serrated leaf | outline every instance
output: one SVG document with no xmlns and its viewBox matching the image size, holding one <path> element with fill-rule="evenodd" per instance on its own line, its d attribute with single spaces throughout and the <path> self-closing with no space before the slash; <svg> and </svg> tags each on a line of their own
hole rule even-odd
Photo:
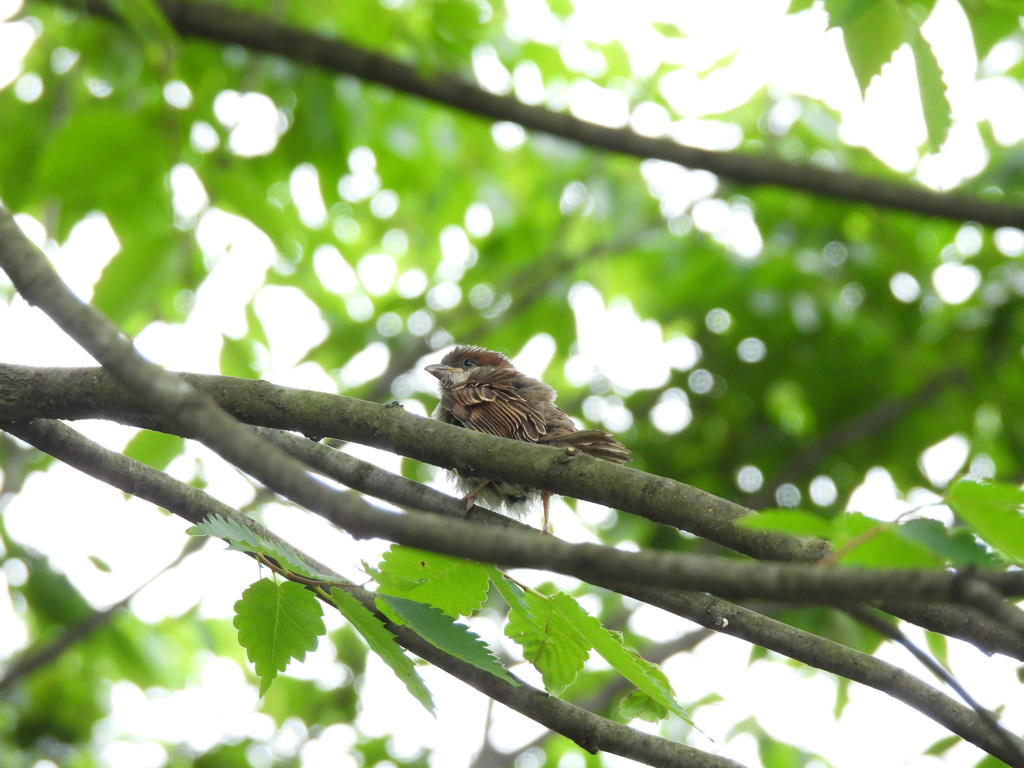
<svg viewBox="0 0 1024 768">
<path fill-rule="evenodd" d="M 649 696 L 638 689 L 635 689 L 619 702 L 619 713 L 626 719 L 639 719 L 654 723 L 661 721 L 668 715 L 668 710 Z"/>
<path fill-rule="evenodd" d="M 433 715 L 437 712 L 429 690 L 416 670 L 412 661 L 395 641 L 395 637 L 372 612 L 345 590 L 336 587 L 331 589 L 330 596 L 332 601 L 352 627 L 363 637 L 370 649 L 382 659 L 405 685 L 408 691 Z"/>
<path fill-rule="evenodd" d="M 625 716 L 632 718 L 637 718 L 653 723 L 665 719 L 669 713 L 669 708 L 647 692 L 638 688 L 630 693 L 620 704 L 620 712 Z M 665 674 L 654 664 L 638 656 L 634 651 L 636 658 L 644 667 L 649 675 L 668 691 L 672 690 Z"/>
<path fill-rule="evenodd" d="M 657 704 L 678 716 L 691 725 L 696 725 L 688 714 L 675 699 L 675 695 L 667 678 L 659 668 L 639 656 L 636 651 L 626 646 L 623 641 L 622 636 L 605 628 L 594 618 L 587 616 L 589 621 L 582 623 L 586 636 L 591 642 L 595 651 L 623 676 L 637 687 L 639 691 L 648 696 Z"/>
<path fill-rule="evenodd" d="M 942 76 L 942 71 L 931 45 L 924 38 L 916 25 L 911 25 L 910 42 L 913 53 L 924 117 L 927 130 L 927 151 L 936 154 L 947 139 L 952 122 L 951 109 L 947 88 Z"/>
<path fill-rule="evenodd" d="M 263 540 L 256 533 L 238 521 L 226 518 L 220 515 L 210 515 L 201 522 L 187 529 L 186 533 L 193 536 L 208 535 L 226 540 L 231 544 L 246 545 L 254 547 L 262 546 Z"/>
<path fill-rule="evenodd" d="M 264 538 L 240 522 L 217 515 L 211 515 L 200 523 L 187 529 L 188 535 L 209 535 L 229 541 L 229 549 L 266 555 L 273 558 L 279 563 L 295 573 L 311 578 L 329 581 L 334 579 L 331 575 L 322 573 L 301 559 L 295 552 L 278 542 Z"/>
<path fill-rule="evenodd" d="M 1024 515 L 1020 512 L 1024 501 L 1024 491 L 1012 485 L 993 483 L 980 483 L 961 481 L 952 486 L 947 495 L 948 503 L 963 520 L 967 522 L 978 536 L 1019 565 L 1024 565 Z"/>
<path fill-rule="evenodd" d="M 409 627 L 437 648 L 501 679 L 513 685 L 519 685 L 493 655 L 485 643 L 465 625 L 454 621 L 452 617 L 431 605 L 391 595 L 379 595 L 376 602 L 383 612 Z"/>
<path fill-rule="evenodd" d="M 906 42 L 913 24 L 905 8 L 895 0 L 825 0 L 825 8 L 829 16 L 829 26 L 842 28 L 844 45 L 863 97 L 871 81 L 892 58 L 895 51 Z"/>
<path fill-rule="evenodd" d="M 516 604 L 510 604 L 509 621 L 505 629 L 505 635 L 522 647 L 524 658 L 535 666 L 541 673 L 545 688 L 550 694 L 559 695 L 574 681 L 589 656 L 591 645 L 573 619 L 593 620 L 571 597 L 562 593 L 549 598 L 533 591 L 524 593 Z"/>
<path fill-rule="evenodd" d="M 525 601 L 525 593 L 520 587 L 502 574 L 498 569 L 493 566 L 486 566 L 491 570 L 490 575 L 491 581 L 495 586 L 499 593 L 509 606 L 511 610 L 520 610 L 527 611 L 528 607 Z"/>
<path fill-rule="evenodd" d="M 433 605 L 451 616 L 470 615 L 481 607 L 486 597 L 489 580 L 488 571 L 483 565 L 462 559 L 408 547 L 394 545 L 385 553 L 375 577 L 379 587 L 379 593 L 407 598 L 414 601 Z"/>
<path fill-rule="evenodd" d="M 509 623 L 504 633 L 523 647 L 524 657 L 540 670 L 547 691 L 557 695 L 572 683 L 593 649 L 639 690 L 628 705 L 631 710 L 651 715 L 659 711 L 675 713 L 693 726 L 693 721 L 675 699 L 670 684 L 661 670 L 624 645 L 621 636 L 604 628 L 597 619 L 589 615 L 572 596 L 561 593 L 548 597 L 535 592 L 524 592 L 498 586 L 510 604 Z M 642 697 L 648 697 L 651 701 L 646 703 Z"/>
<path fill-rule="evenodd" d="M 315 596 L 299 584 L 292 582 L 277 583 L 268 579 L 261 579 L 247 588 L 234 606 L 235 614 L 233 624 L 238 631 L 239 643 L 246 649 L 249 660 L 254 663 L 256 674 L 261 678 L 260 696 L 264 696 L 278 673 L 284 670 L 292 659 L 303 660 L 307 652 L 316 649 L 319 637 L 327 631 L 322 620 L 323 610 Z"/>
</svg>

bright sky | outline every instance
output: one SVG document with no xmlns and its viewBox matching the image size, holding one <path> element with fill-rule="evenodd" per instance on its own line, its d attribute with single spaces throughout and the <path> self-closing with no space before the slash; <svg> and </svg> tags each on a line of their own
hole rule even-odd
<svg viewBox="0 0 1024 768">
<path fill-rule="evenodd" d="M 473 69 L 483 87 L 593 120 L 712 149 L 731 149 L 739 141 L 739 130 L 714 115 L 744 102 L 767 83 L 779 100 L 768 121 L 782 131 L 799 116 L 798 95 L 819 98 L 842 115 L 840 136 L 935 189 L 947 188 L 979 171 L 985 161 L 977 124 L 986 119 L 1003 145 L 1024 141 L 1024 93 L 1004 72 L 1024 55 L 1019 45 L 1002 44 L 981 64 L 975 61 L 966 22 L 955 0 L 939 0 L 924 32 L 933 44 L 949 85 L 954 118 L 950 139 L 938 155 L 919 159 L 925 134 L 909 51 L 901 50 L 862 100 L 835 29 L 829 32 L 821 6 L 795 17 L 785 15 L 786 1 L 681 2 L 677 0 L 633 0 L 627 13 L 611 0 L 582 0 L 566 25 L 550 14 L 543 0 L 508 0 L 508 35 L 558 46 L 566 63 L 584 75 L 600 75 L 606 62 L 585 43 L 621 40 L 638 75 L 652 72 L 664 61 L 679 67 L 659 83 L 675 115 L 654 103 L 633 104 L 587 80 L 545 91 L 536 67 L 526 62 L 509 72 L 487 46 L 474 53 Z M 752 714 L 776 737 L 823 753 L 840 768 L 866 765 L 968 766 L 980 757 L 975 749 L 958 745 L 940 761 L 920 754 L 946 732 L 885 696 L 855 685 L 842 723 L 833 720 L 834 681 L 779 664 L 747 664 L 749 646 L 722 635 L 665 666 L 684 702 L 718 690 L 725 701 L 699 711 L 698 723 L 716 742 L 692 741 L 753 766 L 759 762 L 752 736 L 725 742 L 727 727 Z M 245 329 L 244 308 L 251 299 L 269 335 L 266 379 L 289 385 L 336 392 L 336 379 L 301 358 L 328 332 L 314 306 L 296 289 L 262 285 L 277 256 L 269 239 L 249 222 L 211 208 L 198 175 L 183 164 L 170 177 L 177 216 L 197 224 L 197 238 L 213 271 L 195 295 L 194 311 L 182 325 L 153 324 L 137 338 L 140 351 L 171 369 L 217 372 L 221 334 L 238 337 Z M 185 524 L 59 465 L 32 479 L 4 512 L 11 536 L 46 554 L 98 608 L 118 600 L 178 554 Z M 197 683 L 183 692 L 148 696 L 127 682 L 112 685 L 114 713 L 94 737 L 109 768 L 161 768 L 168 759 L 162 747 L 145 739 L 185 740 L 202 749 L 229 735 L 272 736 L 272 722 L 256 712 L 256 691 L 233 663 L 209 658 Z M 627 428 L 633 416 L 622 404 L 621 394 L 664 385 L 672 369 L 688 372 L 693 392 L 711 384 L 697 345 L 686 337 L 665 338 L 657 324 L 637 316 L 626 297 L 609 300 L 583 282 L 569 293 L 579 329 L 579 351 L 566 364 L 569 379 L 584 384 L 598 370 L 615 385 L 612 394 L 587 398 L 583 415 L 617 432 Z M 441 310 L 467 299 L 487 307 L 493 296 L 463 295 L 458 280 L 477 258 L 473 240 L 488 235 L 494 220 L 487 206 L 477 202 L 442 234 L 443 261 L 435 276 L 397 267 L 409 240 L 396 228 L 381 249 L 350 266 L 340 254 L 358 221 L 336 228 L 340 249 L 323 248 L 313 256 L 317 273 L 354 316 L 372 312 L 369 297 L 393 290 Z M 489 710 L 482 698 L 432 668 L 423 671 L 440 705 L 437 722 L 426 715 L 382 665 L 372 663 L 358 727 L 369 735 L 391 734 L 396 754 L 413 754 L 420 744 L 436 749 L 433 766 L 460 766 L 470 761 Z M 204 615 L 227 616 L 242 589 L 260 575 L 249 560 L 212 545 L 138 595 L 131 608 L 147 622 L 180 615 L 199 601 Z M 690 210 L 694 224 L 745 258 L 757 258 L 762 242 L 750 211 L 712 198 L 717 185 L 712 175 L 654 161 L 642 163 L 642 178 L 667 212 Z M 19 223 L 51 256 L 63 276 L 85 297 L 119 245 L 104 216 L 85 218 L 58 247 L 37 221 L 19 215 Z M 21 331 L 0 336 L 0 360 L 33 365 L 81 365 L 92 361 L 36 311 L 19 300 L 0 309 L 0 326 Z M 287 125 L 272 101 L 262 94 L 225 91 L 213 105 L 231 151 L 247 157 L 271 152 Z M 1024 705 L 1010 693 L 1015 665 L 953 642 L 953 669 L 985 705 L 1009 704 L 1004 716 L 1014 731 L 1024 730 Z M 266 510 L 266 522 L 315 556 L 339 567 L 373 557 L 380 543 L 356 544 L 309 515 L 278 507 Z M 40 30 L 32 21 L 0 22 L 0 83 L 28 103 L 40 97 L 43 80 L 22 68 L 22 59 Z M 402 203 L 379 175 L 371 148 L 354 149 L 338 192 L 348 200 L 370 200 L 372 215 L 387 221 Z M 192 446 L 169 470 L 185 480 L 201 464 L 213 495 L 237 507 L 252 500 L 251 486 L 202 448 Z M 883 468 L 870 471 L 850 503 L 888 519 L 936 498 L 924 488 L 901 500 Z M 339 724 L 302 748 L 305 767 L 356 765 L 344 752 L 355 736 L 351 728 Z M 969 453 L 965 438 L 952 435 L 921 455 L 928 477 L 940 485 L 962 469 Z M 288 184 L 307 226 L 322 227 L 327 221 L 314 167 L 297 167 Z M 943 301 L 960 304 L 977 289 L 981 275 L 971 266 L 950 262 L 937 269 L 931 279 Z M 498 746 L 512 750 L 540 733 L 537 725 L 496 705 L 490 731 Z M 648 417 L 665 433 L 684 432 L 692 417 L 686 391 L 666 391 Z M 553 511 L 557 534 L 571 541 L 594 540 L 587 526 L 601 522 L 607 510 L 581 503 L 579 518 L 562 505 Z M 664 640 L 692 629 L 685 622 L 641 606 L 632 620 L 637 629 Z M 345 387 L 384 370 L 388 349 L 374 344 L 338 374 Z M 288 672 L 336 686 L 345 674 L 329 652 L 322 650 Z M 10 604 L 0 603 L 0 659 L 25 646 L 26 633 Z M 540 374 L 554 358 L 554 341 L 543 336 L 529 340 L 515 360 L 521 369 Z M 256 768 L 293 752 L 299 737 L 293 723 L 273 737 L 269 752 L 251 755 Z M 76 425 L 108 447 L 122 448 L 133 432 L 101 422 Z M 498 146 L 511 149 L 526 139 L 519 126 L 499 123 L 491 133 Z M 914 276 L 895 275 L 890 288 L 898 300 L 914 301 L 921 290 Z M 1024 234 L 1001 229 L 995 241 L 1007 256 L 1024 253 Z M 191 134 L 195 148 L 210 152 L 219 140 L 212 126 L 197 122 Z M 736 350 L 751 365 L 772 353 L 760 339 L 748 338 Z M 193 99 L 185 83 L 169 83 L 164 95 L 169 105 L 184 110 Z M 806 491 L 812 503 L 831 504 L 836 488 L 823 476 Z M 473 620 L 474 629 L 495 645 L 503 642 L 498 624 L 486 615 Z M 764 481 L 757 466 L 738 471 L 737 486 L 753 491 Z M 651 31 L 653 22 L 675 22 L 687 36 L 667 41 Z M 977 232 L 965 227 L 956 247 L 963 256 L 977 250 Z M 402 378 L 409 392 L 434 390 L 427 373 Z M 564 194 L 563 210 L 588 205 L 583 185 Z M 732 319 L 723 308 L 705 318 L 710 331 L 725 331 Z M 407 333 L 434 334 L 428 313 L 407 321 Z M 882 656 L 923 676 L 904 652 L 889 648 Z M 356 447 L 352 451 L 395 469 L 396 457 Z M 622 363 L 639 356 L 665 364 L 643 373 Z M 378 325 L 386 336 L 403 332 L 401 319 L 384 316 Z M 20 12 L 19 0 L 0 0 L 0 20 Z M 733 63 L 703 78 L 695 75 L 733 53 Z M 15 583 L 24 576 L 10 560 L 0 577 Z M 74 53 L 66 51 L 51 62 L 56 69 L 73 65 Z M 106 560 L 113 573 L 98 571 L 88 555 Z M 534 670 L 520 666 L 513 671 L 536 682 Z M 799 504 L 801 491 L 791 487 L 787 499 Z M 632 764 L 608 755 L 608 766 Z M 570 755 L 562 768 L 583 764 Z"/>
</svg>

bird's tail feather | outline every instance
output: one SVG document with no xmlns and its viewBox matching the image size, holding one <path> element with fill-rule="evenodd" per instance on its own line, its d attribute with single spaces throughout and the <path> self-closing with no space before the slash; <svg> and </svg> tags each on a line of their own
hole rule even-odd
<svg viewBox="0 0 1024 768">
<path fill-rule="evenodd" d="M 550 442 L 555 445 L 571 446 L 587 454 L 618 464 L 624 463 L 630 459 L 630 451 L 610 434 L 600 430 L 581 430 L 559 436 Z"/>
</svg>

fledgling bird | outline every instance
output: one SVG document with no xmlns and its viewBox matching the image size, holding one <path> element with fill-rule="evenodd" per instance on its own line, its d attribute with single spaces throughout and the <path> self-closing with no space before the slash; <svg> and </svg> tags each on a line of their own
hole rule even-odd
<svg viewBox="0 0 1024 768">
<path fill-rule="evenodd" d="M 500 353 L 474 346 L 458 346 L 444 356 L 440 363 L 427 366 L 425 370 L 438 379 L 441 399 L 433 414 L 435 419 L 481 432 L 512 439 L 549 445 L 573 447 L 587 454 L 618 464 L 629 461 L 630 451 L 610 434 L 600 430 L 578 430 L 566 413 L 555 405 L 556 391 L 547 384 L 517 371 L 510 360 Z M 455 474 L 456 485 L 466 496 L 467 511 L 477 499 L 490 509 L 518 518 L 530 511 L 539 494 L 543 503 L 543 532 L 548 530 L 550 492 L 536 490 L 512 483 Z"/>
</svg>

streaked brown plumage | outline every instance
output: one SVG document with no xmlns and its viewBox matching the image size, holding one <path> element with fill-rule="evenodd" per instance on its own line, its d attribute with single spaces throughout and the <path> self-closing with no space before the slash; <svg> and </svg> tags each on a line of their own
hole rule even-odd
<svg viewBox="0 0 1024 768">
<path fill-rule="evenodd" d="M 424 369 L 439 379 L 441 399 L 432 417 L 442 421 L 493 435 L 530 442 L 560 446 L 570 446 L 596 457 L 615 463 L 628 462 L 630 452 L 609 433 L 598 430 L 578 430 L 568 416 L 555 405 L 556 391 L 547 384 L 517 371 L 509 359 L 499 353 L 475 346 L 457 346 L 438 363 Z M 467 509 L 476 499 L 493 510 L 520 517 L 530 510 L 538 496 L 542 498 L 544 510 L 544 531 L 548 526 L 548 502 L 550 494 L 510 483 L 455 475 L 460 491 L 467 494 Z"/>
</svg>

